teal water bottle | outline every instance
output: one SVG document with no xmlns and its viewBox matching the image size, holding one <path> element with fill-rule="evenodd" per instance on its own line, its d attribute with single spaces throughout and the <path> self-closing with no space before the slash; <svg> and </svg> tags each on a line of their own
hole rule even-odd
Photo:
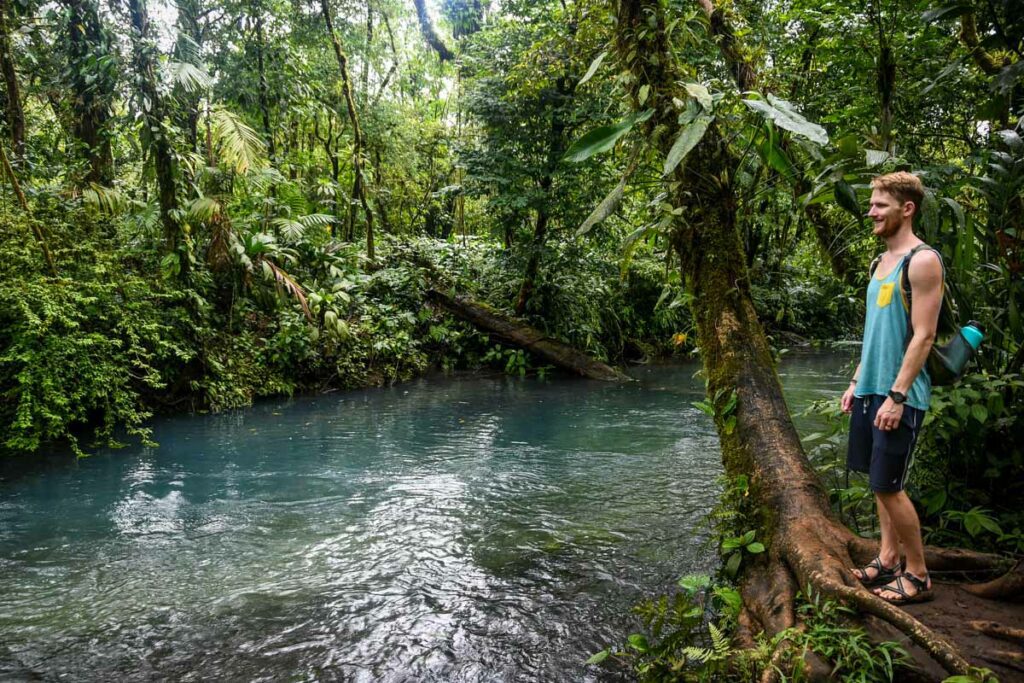
<svg viewBox="0 0 1024 683">
<path fill-rule="evenodd" d="M 972 320 L 961 329 L 961 333 L 966 340 L 974 350 L 978 349 L 984 337 L 983 327 L 978 321 Z"/>
</svg>

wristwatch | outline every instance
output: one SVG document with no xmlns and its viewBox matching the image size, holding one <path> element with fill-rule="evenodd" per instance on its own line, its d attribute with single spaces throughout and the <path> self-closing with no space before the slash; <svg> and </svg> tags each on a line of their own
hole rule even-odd
<svg viewBox="0 0 1024 683">
<path fill-rule="evenodd" d="M 903 404 L 907 399 L 906 394 L 897 391 L 891 390 L 888 393 L 888 397 L 896 404 Z"/>
</svg>

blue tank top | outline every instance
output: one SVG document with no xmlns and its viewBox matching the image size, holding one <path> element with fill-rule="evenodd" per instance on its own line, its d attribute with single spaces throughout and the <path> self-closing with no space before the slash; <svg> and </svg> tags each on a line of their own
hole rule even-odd
<svg viewBox="0 0 1024 683">
<path fill-rule="evenodd" d="M 901 273 L 907 262 L 905 258 L 884 278 L 871 277 L 867 290 L 865 330 L 858 379 L 854 396 L 861 397 L 872 395 L 887 396 L 898 374 L 903 361 L 908 329 L 907 313 L 908 308 L 901 286 Z M 930 402 L 931 382 L 926 370 L 922 368 L 907 394 L 907 404 L 921 410 L 927 410 Z"/>
</svg>

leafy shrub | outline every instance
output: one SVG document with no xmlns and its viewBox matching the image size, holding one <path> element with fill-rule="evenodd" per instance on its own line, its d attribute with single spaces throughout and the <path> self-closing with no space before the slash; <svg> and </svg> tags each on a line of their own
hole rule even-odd
<svg viewBox="0 0 1024 683">
<path fill-rule="evenodd" d="M 2 447 L 13 451 L 32 452 L 48 441 L 66 438 L 77 453 L 82 453 L 77 432 L 92 425 L 92 442 L 113 445 L 115 428 L 122 425 L 128 433 L 146 439 L 149 432 L 142 424 L 149 415 L 144 393 L 165 387 L 159 367 L 188 360 L 192 354 L 180 337 L 179 295 L 160 292 L 149 283 L 137 277 L 98 277 L 93 281 L 45 280 L 9 280 L 0 291 L 0 418 L 7 434 Z"/>
</svg>

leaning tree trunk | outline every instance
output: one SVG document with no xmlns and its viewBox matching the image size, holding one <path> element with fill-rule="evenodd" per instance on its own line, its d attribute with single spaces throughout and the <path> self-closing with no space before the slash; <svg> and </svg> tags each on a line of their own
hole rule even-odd
<svg viewBox="0 0 1024 683">
<path fill-rule="evenodd" d="M 876 545 L 856 536 L 834 517 L 820 481 L 807 460 L 785 402 L 765 335 L 756 315 L 750 293 L 749 278 L 736 223 L 738 201 L 730 183 L 738 166 L 716 124 L 712 124 L 686 163 L 663 180 L 672 206 L 684 208 L 685 221 L 674 230 L 673 242 L 687 287 L 693 295 L 691 307 L 697 327 L 697 337 L 727 475 L 748 475 L 755 521 L 768 549 L 744 570 L 740 586 L 743 602 L 738 639 L 751 646 L 757 633 L 775 634 L 798 623 L 793 604 L 798 590 L 807 587 L 843 599 L 901 629 L 949 671 L 964 674 L 971 667 L 954 646 L 912 617 L 862 588 L 847 568 L 872 553 Z M 650 88 L 642 108 L 653 108 L 656 113 L 645 125 L 650 141 L 665 155 L 672 146 L 678 126 L 673 99 L 685 102 L 689 96 L 682 84 L 690 79 L 675 62 L 666 40 L 664 0 L 618 0 L 615 46 L 622 65 L 632 73 L 632 102 L 640 110 L 639 88 Z M 929 563 L 990 564 L 998 560 L 959 551 L 928 550 Z"/>
<path fill-rule="evenodd" d="M 432 288 L 427 293 L 430 299 L 458 317 L 468 322 L 498 340 L 527 351 L 556 366 L 587 378 L 605 381 L 629 381 L 627 376 L 611 367 L 564 343 L 548 336 L 542 332 L 491 307 L 465 296 L 453 296 Z"/>
</svg>

